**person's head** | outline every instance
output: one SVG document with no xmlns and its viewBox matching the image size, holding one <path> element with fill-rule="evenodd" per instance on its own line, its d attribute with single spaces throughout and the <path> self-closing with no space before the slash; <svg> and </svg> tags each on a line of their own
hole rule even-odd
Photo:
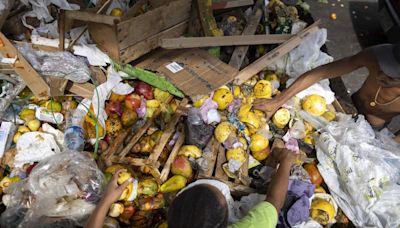
<svg viewBox="0 0 400 228">
<path fill-rule="evenodd" d="M 227 227 L 228 217 L 228 207 L 224 196 L 218 189 L 211 185 L 205 184 L 200 184 L 184 191 L 175 198 L 170 207 L 168 213 L 168 227 L 173 228 L 223 228 Z"/>
<path fill-rule="evenodd" d="M 372 48 L 374 52 L 378 62 L 381 71 L 379 72 L 378 77 L 378 83 L 384 87 L 391 87 L 400 86 L 400 43 L 394 45 L 392 44 L 384 44 L 375 46 Z"/>
</svg>

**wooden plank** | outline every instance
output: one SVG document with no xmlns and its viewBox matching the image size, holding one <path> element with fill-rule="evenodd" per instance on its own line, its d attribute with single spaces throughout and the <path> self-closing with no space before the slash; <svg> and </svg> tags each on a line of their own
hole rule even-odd
<svg viewBox="0 0 400 228">
<path fill-rule="evenodd" d="M 160 40 L 160 47 L 167 49 L 177 49 L 190 48 L 203 47 L 224 46 L 247 45 L 272 44 L 277 44 L 282 43 L 286 41 L 292 37 L 290 35 L 273 34 L 275 35 L 242 35 L 234 36 L 212 37 L 191 37 L 169 38 Z"/>
<path fill-rule="evenodd" d="M 229 64 L 237 69 L 240 69 L 246 56 L 249 46 L 241 46 L 239 47 L 235 47 L 234 51 L 232 54 Z M 243 35 L 252 35 L 256 32 L 257 28 L 262 16 L 262 10 L 258 8 L 256 8 L 254 13 L 250 17 L 244 30 L 242 34 Z M 268 36 L 272 36 L 274 35 L 270 35 Z M 289 37 L 286 38 L 289 39 Z"/>
<path fill-rule="evenodd" d="M 200 169 L 198 176 L 200 178 L 210 178 L 212 175 L 214 171 L 218 153 L 219 143 L 213 136 L 212 138 L 206 147 L 203 151 L 203 158 L 206 159 L 207 163 L 207 168 L 205 169 Z M 208 156 L 205 156 L 205 154 L 208 154 Z"/>
<path fill-rule="evenodd" d="M 0 54 L 4 57 L 8 58 L 12 58 L 17 57 L 17 60 L 12 66 L 15 72 L 23 79 L 25 83 L 30 89 L 34 94 L 36 96 L 40 98 L 42 97 L 46 97 L 50 95 L 50 89 L 48 85 L 44 79 L 38 74 L 30 64 L 23 56 L 22 54 L 18 52 L 11 42 L 5 37 L 3 33 L 0 32 Z"/>
<path fill-rule="evenodd" d="M 221 145 L 219 145 L 218 150 L 217 162 L 215 170 L 215 177 L 220 180 L 226 180 L 226 182 L 229 178 L 224 171 L 222 167 L 222 166 L 227 160 L 226 161 L 225 148 Z"/>
<path fill-rule="evenodd" d="M 179 120 L 180 120 L 181 114 L 182 113 L 175 113 L 167 125 L 160 139 L 157 144 L 154 148 L 152 153 L 150 154 L 149 159 L 152 162 L 156 162 L 158 159 L 168 141 L 172 135 L 175 131 L 175 127 Z M 180 103 L 179 106 L 186 106 L 188 103 L 188 99 L 184 98 Z"/>
<path fill-rule="evenodd" d="M 96 44 L 97 44 L 99 48 L 108 54 L 113 60 L 118 62 L 119 60 L 119 49 L 117 37 L 117 32 L 115 27 L 113 26 L 95 23 L 89 23 L 88 25 L 88 29 L 91 37 Z"/>
<path fill-rule="evenodd" d="M 120 62 L 123 63 L 128 63 L 142 56 L 155 49 L 160 46 L 159 45 L 160 39 L 172 37 L 177 37 L 183 34 L 187 28 L 188 24 L 188 21 L 185 21 L 173 27 L 155 35 L 136 44 L 120 51 Z"/>
<path fill-rule="evenodd" d="M 67 85 L 66 90 L 72 93 L 85 98 L 92 99 L 94 93 L 95 87 L 93 84 L 89 83 L 81 83 L 83 84 L 78 83 L 74 83 L 70 81 Z"/>
<path fill-rule="evenodd" d="M 172 27 L 186 20 L 190 17 L 190 0 L 177 0 L 169 3 L 164 6 L 150 11 L 144 14 L 122 22 L 117 25 L 119 48 L 124 49 L 130 46 L 148 38 L 164 30 Z"/>
<path fill-rule="evenodd" d="M 157 8 L 162 6 L 166 4 L 170 1 L 172 0 L 149 0 L 149 2 L 152 7 L 153 8 Z"/>
<path fill-rule="evenodd" d="M 139 14 L 140 9 L 146 4 L 148 4 L 149 1 L 147 0 L 139 0 L 130 8 L 129 9 L 122 17 L 122 21 L 124 21 Z"/>
<path fill-rule="evenodd" d="M 66 20 L 70 20 L 70 19 L 83 21 L 88 22 L 93 22 L 103 24 L 111 25 L 113 26 L 121 21 L 120 17 L 111 16 L 107 15 L 101 15 L 94 12 L 80 11 L 75 11 L 67 10 L 69 11 L 65 11 Z"/>
<path fill-rule="evenodd" d="M 223 36 L 223 32 L 222 30 L 218 28 L 215 18 L 214 19 L 212 8 L 211 9 L 212 4 L 212 0 L 196 0 L 199 17 L 202 28 L 205 36 Z"/>
<path fill-rule="evenodd" d="M 147 119 L 145 123 L 136 133 L 129 142 L 119 154 L 119 159 L 122 160 L 123 160 L 126 155 L 130 152 L 132 148 L 146 132 L 150 126 L 154 123 L 155 118 L 159 115 L 160 112 L 158 110 L 153 116 L 153 118 L 151 118 Z"/>
<path fill-rule="evenodd" d="M 215 10 L 228 9 L 238 7 L 240 7 L 252 5 L 254 4 L 254 1 L 252 0 L 234 0 L 216 1 L 214 0 L 212 5 L 212 9 Z"/>
<path fill-rule="evenodd" d="M 179 131 L 180 135 L 173 148 L 165 164 L 164 165 L 163 169 L 161 172 L 161 176 L 160 178 L 162 183 L 166 181 L 168 178 L 170 171 L 171 165 L 175 159 L 177 155 L 179 150 L 184 143 L 185 138 L 184 133 L 185 132 Z"/>
<path fill-rule="evenodd" d="M 261 71 L 267 66 L 289 52 L 300 44 L 304 38 L 305 38 L 313 32 L 318 30 L 318 26 L 320 22 L 320 19 L 305 29 L 301 31 L 285 42 L 273 50 L 267 53 L 248 66 L 238 73 L 234 80 L 235 83 L 239 85 L 247 81 L 253 76 Z"/>
</svg>

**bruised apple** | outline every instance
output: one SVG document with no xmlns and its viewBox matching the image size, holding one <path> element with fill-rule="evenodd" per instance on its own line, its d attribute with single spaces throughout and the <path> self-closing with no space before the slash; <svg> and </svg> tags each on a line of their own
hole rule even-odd
<svg viewBox="0 0 400 228">
<path fill-rule="evenodd" d="M 153 99 L 153 88 L 149 84 L 142 82 L 136 82 L 134 86 L 135 91 L 138 95 L 143 96 L 146 100 L 150 100 Z"/>
<path fill-rule="evenodd" d="M 134 93 L 130 94 L 125 97 L 125 107 L 129 109 L 134 110 L 134 111 L 139 108 L 141 104 L 141 100 L 139 95 Z"/>
<path fill-rule="evenodd" d="M 106 108 L 105 109 L 108 116 L 110 116 L 112 114 L 118 114 L 116 115 L 121 116 L 123 111 L 121 103 L 117 101 L 111 101 L 106 104 Z"/>
<path fill-rule="evenodd" d="M 173 163 L 172 162 L 171 170 L 172 174 L 176 175 L 180 175 L 185 177 L 189 179 L 192 177 L 193 173 L 193 171 L 190 162 L 186 157 L 182 156 L 177 156 Z"/>
</svg>

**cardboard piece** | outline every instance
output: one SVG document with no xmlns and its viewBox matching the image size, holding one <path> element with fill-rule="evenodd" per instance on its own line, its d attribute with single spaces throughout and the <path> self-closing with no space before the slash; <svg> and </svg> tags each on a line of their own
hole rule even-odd
<svg viewBox="0 0 400 228">
<path fill-rule="evenodd" d="M 136 66 L 142 68 L 156 72 L 168 78 L 170 81 L 187 95 L 191 97 L 198 95 L 205 95 L 233 80 L 238 71 L 238 70 L 226 64 L 210 54 L 206 51 L 199 49 L 185 49 L 183 50 L 166 50 L 158 51 Z"/>
</svg>

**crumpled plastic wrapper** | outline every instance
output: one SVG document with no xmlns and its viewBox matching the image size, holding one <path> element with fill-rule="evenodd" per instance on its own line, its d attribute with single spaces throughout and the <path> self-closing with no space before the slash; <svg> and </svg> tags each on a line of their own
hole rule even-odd
<svg viewBox="0 0 400 228">
<path fill-rule="evenodd" d="M 80 58 L 75 56 L 68 52 L 47 52 L 43 51 L 35 50 L 28 45 L 16 45 L 18 51 L 28 60 L 35 70 L 37 70 L 39 74 L 46 76 L 52 76 L 64 78 L 72 81 L 78 83 L 83 83 L 87 82 L 90 78 L 90 70 L 86 63 Z"/>
<path fill-rule="evenodd" d="M 16 97 L 25 87 L 26 86 L 22 79 L 16 75 L 9 75 L 1 74 L 0 72 L 0 79 L 4 81 L 1 83 L 0 104 L 0 117 L 1 119 L 4 115 L 7 109 L 10 105 L 11 103 Z"/>
<path fill-rule="evenodd" d="M 3 201 L 7 207 L 6 211 L 1 215 L 0 222 L 0 227 L 16 227 L 20 228 L 29 227 L 70 227 L 83 226 L 95 207 L 95 203 L 101 198 L 104 176 L 97 166 L 95 162 L 89 154 L 71 151 L 64 151 L 63 153 L 52 156 L 39 162 L 34 168 L 28 178 L 11 185 L 6 189 L 3 197 Z"/>
</svg>

